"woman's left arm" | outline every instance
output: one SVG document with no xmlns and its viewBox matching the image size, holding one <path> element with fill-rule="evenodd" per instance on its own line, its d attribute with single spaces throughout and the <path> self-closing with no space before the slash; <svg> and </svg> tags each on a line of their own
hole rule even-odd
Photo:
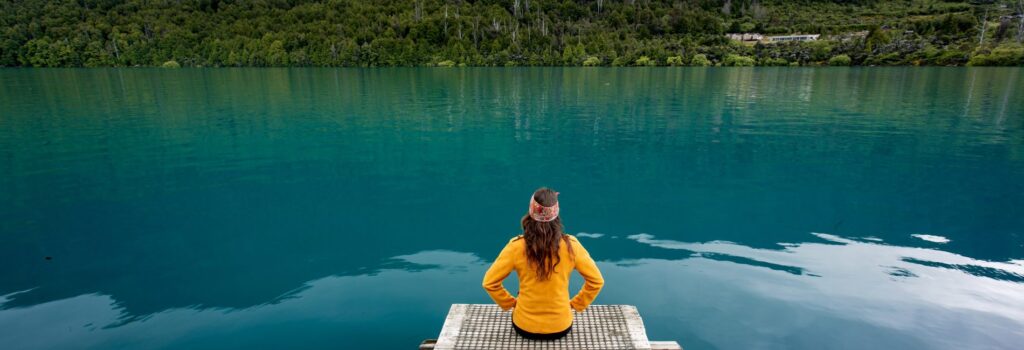
<svg viewBox="0 0 1024 350">
<path fill-rule="evenodd" d="M 510 274 L 514 267 L 513 254 L 513 248 L 514 240 L 507 244 L 501 252 L 498 257 L 485 274 L 482 285 L 493 300 L 504 310 L 508 310 L 516 305 L 516 300 L 503 285 L 503 280 Z"/>
</svg>

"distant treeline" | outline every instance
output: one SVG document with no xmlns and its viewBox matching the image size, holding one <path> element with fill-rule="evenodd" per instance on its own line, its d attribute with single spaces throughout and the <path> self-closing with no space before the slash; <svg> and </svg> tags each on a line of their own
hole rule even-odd
<svg viewBox="0 0 1024 350">
<path fill-rule="evenodd" d="M 359 0 L 123 0 L 0 0 L 0 66 L 70 67 L 147 66 L 449 66 L 590 65 L 613 66 L 662 65 L 1023 65 L 1024 53 L 1021 44 L 1024 35 L 1023 0 L 830 0 L 584 0 L 411 0 L 389 1 Z M 822 33 L 822 41 L 776 44 L 744 44 L 727 39 L 724 34 L 747 32 L 767 34 Z"/>
</svg>

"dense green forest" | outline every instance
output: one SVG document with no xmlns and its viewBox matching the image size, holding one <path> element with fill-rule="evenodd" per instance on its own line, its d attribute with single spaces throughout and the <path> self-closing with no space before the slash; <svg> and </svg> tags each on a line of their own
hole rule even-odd
<svg viewBox="0 0 1024 350">
<path fill-rule="evenodd" d="M 692 65 L 1023 65 L 1024 0 L 985 0 L 963 1 L 937 0 L 614 0 L 412 0 L 390 1 L 352 0 L 0 0 L 0 66 L 70 67 L 131 66 L 445 66 L 593 65 L 610 66 Z M 726 38 L 726 33 L 821 34 L 821 41 L 781 43 L 743 43 Z"/>
</svg>

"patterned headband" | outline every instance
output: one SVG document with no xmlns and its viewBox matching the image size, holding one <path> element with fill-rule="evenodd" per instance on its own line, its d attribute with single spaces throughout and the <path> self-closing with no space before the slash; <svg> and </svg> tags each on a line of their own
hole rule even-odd
<svg viewBox="0 0 1024 350">
<path fill-rule="evenodd" d="M 559 213 L 559 205 L 557 201 L 553 206 L 547 207 L 542 205 L 531 195 L 529 214 L 534 221 L 543 222 L 550 222 L 557 218 Z M 556 197 L 558 194 L 556 191 Z"/>
</svg>

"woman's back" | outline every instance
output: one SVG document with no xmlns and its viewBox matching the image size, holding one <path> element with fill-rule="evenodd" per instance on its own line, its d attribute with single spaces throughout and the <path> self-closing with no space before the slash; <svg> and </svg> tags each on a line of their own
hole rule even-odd
<svg viewBox="0 0 1024 350">
<path fill-rule="evenodd" d="M 571 254 L 566 244 L 560 244 L 558 255 L 560 261 L 546 278 L 542 278 L 526 259 L 526 240 L 521 236 L 512 239 L 501 252 L 498 258 L 487 272 L 484 279 L 484 287 L 494 300 L 504 309 L 515 307 L 512 317 L 515 325 L 524 330 L 533 333 L 555 333 L 566 329 L 572 324 L 572 314 L 570 308 L 582 312 L 596 297 L 603 285 L 603 278 L 589 254 L 574 236 L 566 236 L 572 248 Z M 585 284 L 578 294 L 569 300 L 569 282 L 571 274 L 574 269 L 579 271 L 584 278 Z M 502 281 L 514 269 L 519 279 L 519 298 L 513 298 L 503 286 Z"/>
</svg>

